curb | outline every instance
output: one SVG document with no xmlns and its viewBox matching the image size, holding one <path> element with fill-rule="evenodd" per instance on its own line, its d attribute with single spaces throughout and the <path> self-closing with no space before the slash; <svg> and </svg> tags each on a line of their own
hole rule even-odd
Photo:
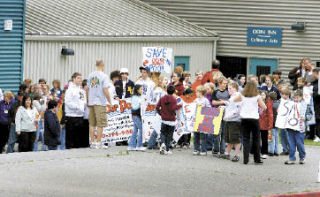
<svg viewBox="0 0 320 197">
<path fill-rule="evenodd" d="M 262 195 L 262 197 L 319 197 L 320 195 L 320 191 L 316 191 L 314 192 L 308 192 L 300 193 L 284 194 L 280 194 L 266 195 Z"/>
</svg>

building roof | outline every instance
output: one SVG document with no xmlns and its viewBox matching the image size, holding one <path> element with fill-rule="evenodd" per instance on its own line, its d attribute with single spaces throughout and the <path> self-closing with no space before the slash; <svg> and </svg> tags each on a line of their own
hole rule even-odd
<svg viewBox="0 0 320 197">
<path fill-rule="evenodd" d="M 202 38 L 217 37 L 217 33 L 207 30 L 168 13 L 138 0 L 27 0 L 26 13 L 26 36 L 77 37 L 117 37 L 121 38 L 126 37 L 173 37 L 184 38 L 198 37 Z"/>
</svg>

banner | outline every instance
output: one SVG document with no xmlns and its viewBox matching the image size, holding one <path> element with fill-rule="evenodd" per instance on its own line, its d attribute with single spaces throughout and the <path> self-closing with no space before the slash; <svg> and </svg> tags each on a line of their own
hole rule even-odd
<svg viewBox="0 0 320 197">
<path fill-rule="evenodd" d="M 131 103 L 125 100 L 120 100 L 120 102 L 115 101 L 116 104 L 112 105 L 113 106 L 109 105 L 106 106 L 107 110 L 107 114 L 106 112 L 108 123 L 107 127 L 103 127 L 102 142 L 104 143 L 117 142 L 121 141 L 125 141 L 129 139 L 133 132 L 133 122 L 131 114 Z"/>
<path fill-rule="evenodd" d="M 201 106 L 197 106 L 196 116 L 196 120 L 194 124 L 194 131 L 199 132 L 217 135 L 219 134 L 221 123 L 223 117 L 223 113 L 224 109 L 220 107 L 218 108 L 205 107 Z"/>
<path fill-rule="evenodd" d="M 144 67 L 148 68 L 150 72 L 162 72 L 169 73 L 171 72 L 172 60 L 172 50 L 171 48 L 157 47 L 144 47 L 142 48 L 143 54 L 143 67 Z"/>
<path fill-rule="evenodd" d="M 144 114 L 143 112 L 142 120 L 144 136 L 143 137 L 144 140 L 142 141 L 147 141 L 149 140 L 151 135 L 154 130 L 156 131 L 158 135 L 160 134 L 161 124 L 161 119 L 160 115 L 157 114 L 156 109 L 156 104 L 148 104 L 146 107 Z"/>
</svg>

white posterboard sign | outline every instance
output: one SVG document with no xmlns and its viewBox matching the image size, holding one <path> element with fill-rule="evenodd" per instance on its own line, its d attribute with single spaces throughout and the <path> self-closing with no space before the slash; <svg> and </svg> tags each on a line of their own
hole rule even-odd
<svg viewBox="0 0 320 197">
<path fill-rule="evenodd" d="M 172 50 L 171 48 L 159 47 L 144 47 L 142 48 L 143 54 L 143 67 L 147 68 L 150 72 L 160 72 L 171 73 L 172 61 Z"/>
</svg>

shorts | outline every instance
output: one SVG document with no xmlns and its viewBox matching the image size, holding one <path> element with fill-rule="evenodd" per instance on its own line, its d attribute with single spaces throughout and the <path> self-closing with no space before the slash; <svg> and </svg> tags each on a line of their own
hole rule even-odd
<svg viewBox="0 0 320 197">
<path fill-rule="evenodd" d="M 92 127 L 97 127 L 102 128 L 107 126 L 107 122 L 106 107 L 104 106 L 95 105 L 93 106 L 89 106 L 90 111 L 89 114 L 89 125 Z"/>
<path fill-rule="evenodd" d="M 241 142 L 241 122 L 229 121 L 231 122 L 227 121 L 225 123 L 225 139 L 226 143 L 235 144 L 237 144 Z"/>
</svg>

